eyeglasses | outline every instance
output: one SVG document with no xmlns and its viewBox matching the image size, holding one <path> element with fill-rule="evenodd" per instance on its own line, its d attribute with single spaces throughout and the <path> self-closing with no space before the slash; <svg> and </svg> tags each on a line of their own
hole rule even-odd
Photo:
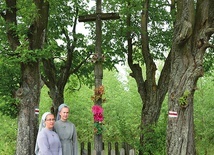
<svg viewBox="0 0 214 155">
<path fill-rule="evenodd" d="M 55 121 L 55 119 L 46 119 L 46 121 Z"/>
</svg>

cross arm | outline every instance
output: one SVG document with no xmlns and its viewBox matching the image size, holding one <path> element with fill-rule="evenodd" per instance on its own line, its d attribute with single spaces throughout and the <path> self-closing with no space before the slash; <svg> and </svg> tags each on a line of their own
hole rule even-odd
<svg viewBox="0 0 214 155">
<path fill-rule="evenodd" d="M 79 16 L 79 22 L 87 22 L 94 21 L 97 19 L 95 18 L 100 18 L 102 20 L 108 20 L 119 19 L 120 17 L 118 13 L 99 13 L 97 14 L 93 14 L 89 15 Z"/>
</svg>

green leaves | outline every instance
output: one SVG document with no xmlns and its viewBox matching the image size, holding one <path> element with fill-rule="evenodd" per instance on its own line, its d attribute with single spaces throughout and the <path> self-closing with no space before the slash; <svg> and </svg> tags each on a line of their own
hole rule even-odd
<svg viewBox="0 0 214 155">
<path fill-rule="evenodd" d="M 99 135 L 103 133 L 104 129 L 104 127 L 103 123 L 97 122 L 95 122 L 94 125 L 94 130 L 95 134 Z"/>
<path fill-rule="evenodd" d="M 129 78 L 126 84 L 117 80 L 118 74 L 115 72 L 104 71 L 104 82 L 106 91 L 105 95 L 106 95 L 107 102 L 103 104 L 105 120 L 105 132 L 103 132 L 103 138 L 104 142 L 120 142 L 127 141 L 136 148 L 140 148 L 138 139 L 140 128 L 139 128 L 142 104 L 136 89 L 135 82 L 132 78 Z M 195 124 L 196 148 L 199 154 L 203 154 L 206 152 L 213 152 L 214 128 L 213 119 L 213 109 L 214 105 L 212 101 L 214 100 L 213 95 L 213 76 L 199 81 L 198 90 L 196 90 L 194 105 L 195 113 L 194 112 Z M 94 90 L 83 85 L 79 91 L 71 91 L 70 89 L 66 89 L 65 94 L 65 101 L 70 107 L 70 114 L 69 119 L 77 126 L 78 138 L 79 142 L 93 142 L 94 128 L 93 119 L 93 115 L 91 112 L 92 103 L 90 98 Z M 1 137 L 0 142 L 0 154 L 11 155 L 15 151 L 16 129 L 17 127 L 16 120 L 1 115 L 2 121 L 0 123 L 2 127 L 0 133 Z M 156 139 L 155 143 L 151 145 L 153 153 L 158 155 L 165 153 L 165 142 L 166 126 L 168 114 L 166 99 L 163 105 L 160 118 L 157 127 L 153 133 L 152 138 Z M 48 91 L 47 87 L 43 87 L 41 96 L 40 113 L 41 114 L 46 111 L 48 111 L 51 106 L 52 102 L 48 95 Z M 7 149 L 8 153 L 4 153 Z"/>
<path fill-rule="evenodd" d="M 195 128 L 196 134 L 195 133 L 196 143 L 196 148 L 198 153 L 201 154 L 205 154 L 205 152 L 214 152 L 212 144 L 214 144 L 214 121 L 213 123 L 214 117 L 213 113 L 214 111 L 214 104 L 213 102 L 214 98 L 213 94 L 214 90 L 213 74 L 212 72 L 212 76 L 204 78 L 199 79 L 197 87 L 199 87 L 198 88 L 195 93 L 194 104 L 195 113 L 194 111 Z"/>
<path fill-rule="evenodd" d="M 17 64 L 8 60 L 9 59 L 0 58 L 0 111 L 4 114 L 11 116 L 12 118 L 16 118 L 19 110 L 18 105 L 19 102 L 14 98 L 15 96 L 16 90 L 18 89 L 19 85 L 21 82 L 19 75 L 20 74 L 19 65 L 17 68 Z"/>
<path fill-rule="evenodd" d="M 15 153 L 16 147 L 16 143 L 17 127 L 17 121 L 16 119 L 12 119 L 6 116 L 2 115 L 1 111 L 0 113 L 1 120 L 0 124 L 1 128 L 0 129 L 0 154 L 3 155 L 10 155 Z"/>
<path fill-rule="evenodd" d="M 19 32 L 24 31 L 26 31 L 28 26 L 30 26 L 36 18 L 38 18 L 37 10 L 36 7 L 35 2 L 34 4 L 32 0 L 18 0 L 17 5 L 17 10 L 18 30 Z"/>
</svg>

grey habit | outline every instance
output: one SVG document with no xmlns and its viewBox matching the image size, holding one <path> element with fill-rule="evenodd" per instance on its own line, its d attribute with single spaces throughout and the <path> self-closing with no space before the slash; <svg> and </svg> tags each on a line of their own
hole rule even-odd
<svg viewBox="0 0 214 155">
<path fill-rule="evenodd" d="M 62 154 L 65 155 L 78 155 L 78 143 L 76 129 L 74 124 L 68 121 L 63 122 L 63 121 L 60 120 L 56 122 L 54 126 L 54 130 L 56 131 L 59 136 L 62 146 Z"/>
<path fill-rule="evenodd" d="M 41 121 L 39 127 L 37 138 L 35 149 L 35 154 L 38 155 L 62 155 L 62 149 L 60 140 L 58 135 L 53 131 L 46 128 L 45 127 L 45 120 L 47 116 L 48 115 L 52 113 L 48 112 L 45 112 L 42 116 Z"/>
<path fill-rule="evenodd" d="M 65 155 L 78 155 L 78 141 L 76 129 L 75 125 L 72 122 L 68 121 L 64 121 L 60 120 L 60 116 L 59 114 L 61 110 L 63 107 L 67 107 L 70 108 L 65 104 L 61 104 L 58 108 L 57 121 L 55 122 L 54 129 L 57 133 L 59 136 L 62 146 L 62 154 Z"/>
<path fill-rule="evenodd" d="M 57 134 L 53 131 L 46 128 L 43 128 L 39 133 L 37 139 L 38 146 L 39 150 L 38 155 L 62 155 L 62 149 L 60 140 Z"/>
</svg>

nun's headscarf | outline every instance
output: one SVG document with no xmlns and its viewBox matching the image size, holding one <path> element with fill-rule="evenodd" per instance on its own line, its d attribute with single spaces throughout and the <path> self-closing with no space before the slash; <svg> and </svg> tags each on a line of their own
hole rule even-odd
<svg viewBox="0 0 214 155">
<path fill-rule="evenodd" d="M 63 107 L 64 108 L 65 107 L 70 108 L 65 104 L 64 103 L 62 104 L 58 107 L 58 111 L 56 119 L 56 121 L 61 119 L 60 114 L 59 114 Z"/>
<path fill-rule="evenodd" d="M 41 121 L 39 126 L 38 133 L 44 128 L 45 128 L 45 122 L 47 115 L 48 115 L 52 114 L 49 112 L 45 112 L 42 116 Z M 35 153 L 37 155 L 39 151 L 38 145 L 36 140 Z M 37 136 L 38 138 L 38 135 Z"/>
</svg>

